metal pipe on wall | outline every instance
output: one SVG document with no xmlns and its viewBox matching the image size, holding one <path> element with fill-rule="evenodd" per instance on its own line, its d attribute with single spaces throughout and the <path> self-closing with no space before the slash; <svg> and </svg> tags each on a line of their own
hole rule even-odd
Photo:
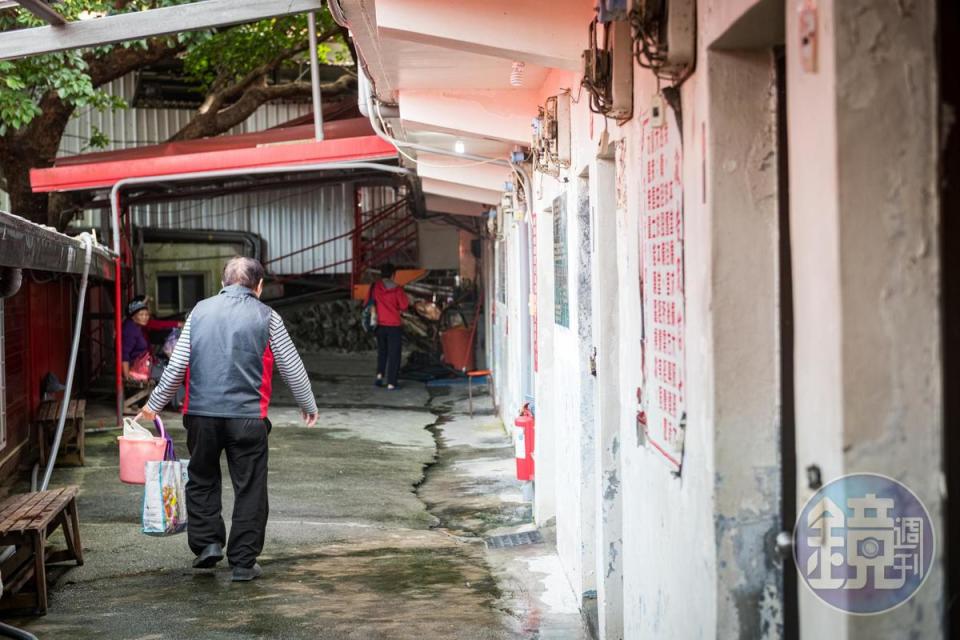
<svg viewBox="0 0 960 640">
<path fill-rule="evenodd" d="M 176 182 L 212 178 L 232 177 L 242 175 L 267 175 L 285 173 L 293 171 L 310 172 L 333 170 L 367 169 L 402 175 L 410 175 L 414 172 L 407 168 L 387 165 L 371 162 L 332 162 L 290 166 L 221 170 L 157 176 L 149 176 L 123 179 L 116 182 L 110 192 L 111 212 L 110 221 L 112 229 L 113 248 L 115 255 L 115 312 L 116 332 L 115 330 L 117 413 L 118 426 L 122 423 L 123 388 L 122 371 L 122 362 L 121 307 L 122 303 L 120 223 L 120 193 L 123 188 L 131 185 L 161 182 Z"/>
<path fill-rule="evenodd" d="M 314 121 L 315 131 L 315 139 L 321 142 L 324 138 L 322 107 L 322 99 L 320 85 L 319 67 L 317 41 L 316 18 L 314 11 L 307 14 L 310 55 L 311 82 Z"/>
<path fill-rule="evenodd" d="M 68 410 L 75 372 L 83 321 L 85 301 L 87 292 L 94 240 L 91 235 L 84 233 L 81 237 L 85 245 L 84 271 L 82 275 L 79 292 L 72 344 L 63 398 L 58 423 L 43 480 L 39 490 L 44 491 L 48 488 L 62 438 L 66 417 Z"/>
</svg>

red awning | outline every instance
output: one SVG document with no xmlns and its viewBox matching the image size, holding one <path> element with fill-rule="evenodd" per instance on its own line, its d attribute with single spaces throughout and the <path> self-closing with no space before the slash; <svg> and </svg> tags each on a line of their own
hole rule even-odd
<svg viewBox="0 0 960 640">
<path fill-rule="evenodd" d="M 34 192 L 48 192 L 107 188 L 124 178 L 160 176 L 220 170 L 291 166 L 311 163 L 382 160 L 396 158 L 396 149 L 389 143 L 376 136 L 365 118 L 329 122 L 324 125 L 325 141 L 313 141 L 313 125 L 306 125 L 231 136 L 224 136 L 149 146 L 117 151 L 93 153 L 58 159 L 52 168 L 30 170 L 31 184 Z"/>
</svg>

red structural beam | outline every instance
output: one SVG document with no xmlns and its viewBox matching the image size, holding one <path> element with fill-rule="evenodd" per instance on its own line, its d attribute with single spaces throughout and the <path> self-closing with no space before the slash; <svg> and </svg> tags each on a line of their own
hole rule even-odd
<svg viewBox="0 0 960 640">
<path fill-rule="evenodd" d="M 369 161 L 396 158 L 396 148 L 376 135 L 319 141 L 313 141 L 247 148 L 117 160 L 107 160 L 30 170 L 31 184 L 34 192 L 68 191 L 110 187 L 123 178 L 156 177 L 162 182 L 162 176 L 209 171 L 237 170 L 267 167 L 294 166 L 299 164 L 354 161 Z"/>
</svg>

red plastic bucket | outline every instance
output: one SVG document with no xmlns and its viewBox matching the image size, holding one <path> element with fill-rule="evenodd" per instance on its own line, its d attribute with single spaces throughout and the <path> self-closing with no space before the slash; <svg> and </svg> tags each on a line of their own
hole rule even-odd
<svg viewBox="0 0 960 640">
<path fill-rule="evenodd" d="M 461 371 L 471 371 L 474 367 L 474 355 L 471 348 L 471 331 L 465 327 L 455 327 L 440 333 L 444 361 L 455 369 Z"/>
</svg>

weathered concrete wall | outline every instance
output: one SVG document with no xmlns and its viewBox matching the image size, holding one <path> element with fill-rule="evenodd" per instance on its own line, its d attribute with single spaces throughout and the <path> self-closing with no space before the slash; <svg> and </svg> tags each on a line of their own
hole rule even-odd
<svg viewBox="0 0 960 640">
<path fill-rule="evenodd" d="M 689 188 L 702 182 L 701 132 L 704 119 L 706 90 L 700 70 L 683 87 L 684 266 L 686 355 L 685 408 L 687 417 L 682 473 L 678 478 L 637 428 L 637 390 L 645 384 L 641 366 L 640 226 L 644 166 L 641 162 L 641 122 L 649 110 L 655 86 L 649 75 L 635 68 L 636 87 L 635 116 L 624 132 L 626 207 L 623 218 L 618 218 L 618 238 L 620 317 L 620 394 L 622 405 L 620 429 L 623 503 L 624 638 L 660 637 L 695 638 L 717 636 L 717 553 L 714 537 L 714 464 L 712 332 L 710 328 L 711 279 L 710 219 L 699 190 Z"/>
<path fill-rule="evenodd" d="M 597 587 L 604 636 L 638 638 L 777 638 L 782 636 L 782 575 L 771 541 L 780 528 L 781 406 L 777 154 L 772 46 L 786 35 L 792 258 L 795 316 L 795 384 L 799 503 L 809 497 L 804 469 L 815 463 L 827 481 L 849 471 L 868 470 L 905 480 L 923 499 L 940 526 L 938 481 L 941 395 L 937 305 L 935 60 L 932 10 L 915 3 L 820 2 L 818 71 L 800 70 L 795 6 L 763 0 L 704 0 L 698 3 L 698 67 L 681 89 L 683 150 L 686 356 L 686 431 L 682 474 L 673 474 L 638 431 L 636 390 L 642 385 L 639 226 L 642 179 L 640 163 L 641 123 L 656 86 L 648 72 L 635 68 L 635 117 L 622 127 L 591 113 L 583 96 L 572 106 L 573 164 L 557 178 L 535 174 L 538 288 L 537 461 L 535 516 L 540 523 L 556 519 L 559 557 L 575 595 Z M 865 619 L 842 616 L 818 602 L 801 585 L 801 629 L 808 638 L 937 637 L 943 584 L 938 570 L 915 599 L 891 614 Z M 568 203 L 570 327 L 554 322 L 553 205 L 561 193 Z M 598 166 L 611 151 L 597 146 L 604 131 L 617 150 L 614 182 L 625 190 L 622 205 L 594 212 L 588 230 L 577 226 L 578 198 L 596 208 L 613 187 L 598 177 Z M 555 71 L 540 90 L 543 98 L 567 86 L 576 100 L 578 79 Z M 622 583 L 604 578 L 611 547 L 618 550 Z M 757 27 L 760 17 L 785 14 L 786 28 Z M 604 306 L 583 296 L 616 296 L 608 305 L 614 321 L 603 321 Z M 599 381 L 591 381 L 588 356 L 596 346 Z M 509 305 L 526 305 L 525 292 L 511 288 Z M 517 365 L 504 363 L 503 376 L 516 383 Z M 517 237 L 509 234 L 501 249 L 511 254 Z M 596 277 L 608 269 L 615 274 L 615 284 Z M 603 421 L 614 415 L 613 436 Z"/>
<path fill-rule="evenodd" d="M 820 2 L 821 44 L 818 73 L 807 73 L 797 63 L 797 43 L 788 40 L 792 217 L 795 243 L 797 334 L 797 419 L 798 469 L 817 464 L 827 482 L 843 473 L 870 471 L 894 477 L 912 487 L 931 513 L 935 530 L 941 534 L 941 352 L 938 304 L 940 283 L 936 231 L 938 222 L 935 15 L 933 3 L 883 3 L 835 0 Z M 884 615 L 861 618 L 842 617 L 800 591 L 803 637 L 891 638 L 939 636 L 942 611 L 942 555 L 938 555 L 926 584 L 909 603 Z M 787 32 L 796 31 L 795 17 L 788 11 Z"/>
<path fill-rule="evenodd" d="M 781 528 L 780 429 L 780 356 L 778 306 L 778 206 L 775 79 L 772 50 L 759 50 L 739 53 L 708 51 L 704 63 L 709 85 L 709 118 L 708 147 L 714 151 L 708 170 L 708 195 L 712 250 L 711 266 L 713 361 L 713 416 L 715 471 L 715 540 L 717 547 L 717 627 L 720 637 L 780 638 L 782 622 L 782 573 L 772 543 Z"/>
<path fill-rule="evenodd" d="M 618 204 L 615 157 L 597 159 L 590 168 L 593 178 L 590 182 L 592 245 L 592 313 L 595 333 L 596 365 L 594 448 L 595 481 L 596 571 L 598 634 L 600 638 L 621 638 L 623 633 L 623 498 L 621 465 L 620 408 L 621 388 L 619 382 L 619 285 L 616 217 L 626 214 Z M 616 144 L 608 148 L 608 155 L 613 154 Z"/>
<path fill-rule="evenodd" d="M 427 269 L 446 269 L 455 270 L 459 268 L 460 264 L 459 230 L 453 226 L 429 220 L 422 220 L 417 222 L 419 249 L 420 267 Z"/>
<path fill-rule="evenodd" d="M 562 184 L 539 176 L 536 180 L 543 195 L 538 204 L 542 213 L 537 217 L 542 234 L 538 237 L 538 260 L 542 267 L 538 282 L 538 306 L 540 369 L 536 382 L 538 443 L 545 443 L 547 451 L 537 453 L 537 498 L 555 506 L 558 550 L 575 594 L 579 600 L 585 590 L 583 552 L 584 539 L 582 534 L 584 494 L 587 490 L 583 480 L 584 467 L 582 438 L 580 341 L 578 335 L 580 320 L 578 309 L 581 293 L 578 288 L 579 247 L 576 190 L 576 182 Z M 557 197 L 565 198 L 566 239 L 568 271 L 567 282 L 569 317 L 568 327 L 558 324 L 555 319 L 554 218 L 561 213 L 553 208 Z M 554 515 L 547 506 L 536 509 L 541 521 Z"/>
</svg>

